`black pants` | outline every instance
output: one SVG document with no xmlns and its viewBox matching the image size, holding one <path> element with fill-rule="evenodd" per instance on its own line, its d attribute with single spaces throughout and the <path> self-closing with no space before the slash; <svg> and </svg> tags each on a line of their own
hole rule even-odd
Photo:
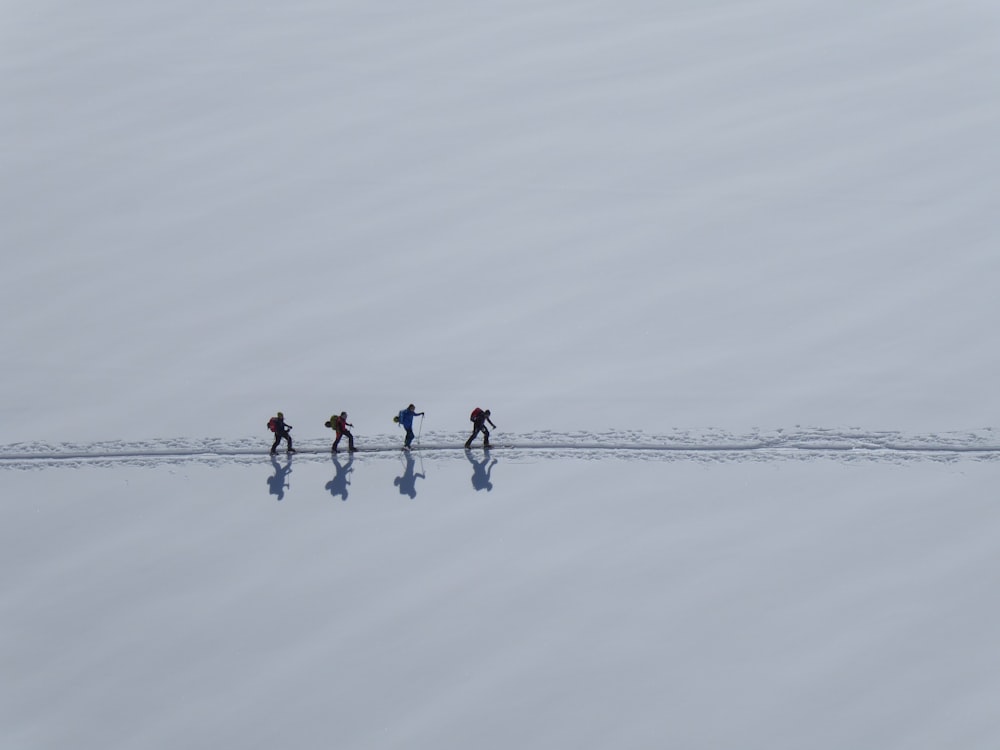
<svg viewBox="0 0 1000 750">
<path fill-rule="evenodd" d="M 292 451 L 292 440 L 288 431 L 275 432 L 276 436 L 274 442 L 271 448 L 271 453 L 274 453 L 279 445 L 281 440 L 284 439 L 287 441 L 287 450 Z"/>
<path fill-rule="evenodd" d="M 489 431 L 486 427 L 484 422 L 474 422 L 474 429 L 472 434 L 466 442 L 465 447 L 470 447 L 474 439 L 482 432 L 484 436 L 484 445 L 489 445 Z"/>
<path fill-rule="evenodd" d="M 338 431 L 331 450 L 336 451 L 342 436 L 346 436 L 348 439 L 348 447 L 350 451 L 354 451 L 355 449 L 353 437 L 352 433 L 346 429 L 342 431 Z"/>
</svg>

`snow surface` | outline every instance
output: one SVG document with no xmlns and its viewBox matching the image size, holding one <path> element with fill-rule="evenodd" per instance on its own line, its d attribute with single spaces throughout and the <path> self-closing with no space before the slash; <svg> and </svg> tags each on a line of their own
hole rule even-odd
<svg viewBox="0 0 1000 750">
<path fill-rule="evenodd" d="M 631 1 L 388 2 L 4 2 L 0 27 L 0 247 L 4 253 L 0 473 L 0 746 L 16 748 L 256 747 L 991 748 L 1000 743 L 995 550 L 1000 540 L 997 354 L 989 335 L 998 315 L 1000 12 L 994 2 Z M 500 450 L 458 451 L 474 405 L 492 408 Z M 426 412 L 418 453 L 403 458 L 391 416 L 411 401 Z M 364 454 L 330 457 L 324 419 L 346 408 Z M 268 458 L 267 417 L 285 412 L 302 454 Z"/>
</svg>

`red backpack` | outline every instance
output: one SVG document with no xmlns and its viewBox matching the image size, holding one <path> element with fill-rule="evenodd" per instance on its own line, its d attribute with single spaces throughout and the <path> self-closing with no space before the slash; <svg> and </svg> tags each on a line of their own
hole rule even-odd
<svg viewBox="0 0 1000 750">
<path fill-rule="evenodd" d="M 474 422 L 482 416 L 483 412 L 482 408 L 476 407 L 471 413 L 470 417 L 470 421 Z"/>
<path fill-rule="evenodd" d="M 277 417 L 273 417 L 269 419 L 267 425 L 268 429 L 272 432 L 276 432 L 277 422 Z"/>
</svg>

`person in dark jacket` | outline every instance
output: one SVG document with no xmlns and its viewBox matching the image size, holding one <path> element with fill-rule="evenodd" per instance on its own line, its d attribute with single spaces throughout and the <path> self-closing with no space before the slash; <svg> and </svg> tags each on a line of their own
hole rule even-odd
<svg viewBox="0 0 1000 750">
<path fill-rule="evenodd" d="M 470 419 L 473 423 L 473 432 L 465 444 L 465 448 L 469 449 L 474 439 L 482 432 L 484 436 L 483 448 L 487 448 L 491 447 L 489 441 L 490 432 L 485 426 L 487 422 L 492 427 L 496 430 L 496 426 L 490 419 L 491 412 L 489 409 L 483 410 L 477 406 L 470 415 Z"/>
<path fill-rule="evenodd" d="M 269 421 L 268 427 L 273 430 L 275 437 L 274 441 L 270 450 L 270 454 L 275 454 L 278 446 L 282 439 L 286 440 L 288 453 L 293 453 L 295 452 L 292 446 L 292 440 L 289 432 L 293 427 L 285 423 L 283 413 L 279 411 L 276 416 Z"/>
</svg>

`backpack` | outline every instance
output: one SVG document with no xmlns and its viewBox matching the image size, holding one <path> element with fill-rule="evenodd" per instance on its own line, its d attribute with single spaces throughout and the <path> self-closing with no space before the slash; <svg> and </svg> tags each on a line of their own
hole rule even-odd
<svg viewBox="0 0 1000 750">
<path fill-rule="evenodd" d="M 482 417 L 483 413 L 483 409 L 476 407 L 471 413 L 470 417 L 470 421 L 474 422 L 478 419 Z"/>
<path fill-rule="evenodd" d="M 277 427 L 277 418 L 273 417 L 268 420 L 267 426 L 271 432 L 275 432 Z"/>
</svg>

